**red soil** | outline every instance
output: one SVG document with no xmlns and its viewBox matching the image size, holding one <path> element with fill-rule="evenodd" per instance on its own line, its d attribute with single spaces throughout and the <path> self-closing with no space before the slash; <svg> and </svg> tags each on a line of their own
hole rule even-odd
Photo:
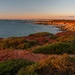
<svg viewBox="0 0 75 75">
<path fill-rule="evenodd" d="M 33 36 L 29 36 L 25 37 L 21 37 L 24 38 L 29 41 L 37 41 L 39 43 L 37 44 L 43 45 L 47 43 L 51 43 L 56 42 L 56 40 L 51 38 L 48 36 L 41 36 L 37 37 Z"/>
<path fill-rule="evenodd" d="M 37 62 L 48 57 L 50 55 L 37 54 L 35 54 L 29 51 L 21 50 L 14 50 L 10 51 L 4 50 L 0 50 L 0 61 L 3 61 L 11 59 L 25 59 L 30 60 L 36 62 Z"/>
<path fill-rule="evenodd" d="M 70 31 L 66 32 L 61 32 L 56 34 L 56 36 L 61 37 L 59 36 L 69 35 L 67 36 L 74 35 L 75 35 L 75 32 L 71 32 Z"/>
<path fill-rule="evenodd" d="M 43 60 L 49 57 L 49 56 L 54 57 L 58 57 L 60 55 L 53 55 L 55 54 L 50 55 L 42 54 L 35 54 L 29 51 L 21 50 L 14 50 L 8 51 L 10 50 L 6 51 L 8 50 L 0 50 L 0 61 L 3 61 L 13 59 L 25 59 L 30 60 L 36 62 Z M 70 55 L 70 57 L 75 57 L 75 55 Z"/>
</svg>

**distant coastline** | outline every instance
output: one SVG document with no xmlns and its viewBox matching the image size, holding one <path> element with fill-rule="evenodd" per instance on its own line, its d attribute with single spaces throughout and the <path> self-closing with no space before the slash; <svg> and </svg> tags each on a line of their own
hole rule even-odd
<svg viewBox="0 0 75 75">
<path fill-rule="evenodd" d="M 75 31 L 75 20 L 51 20 L 43 21 L 45 20 L 40 21 L 40 20 L 33 23 L 38 24 L 50 25 L 54 25 L 62 30 L 71 31 Z"/>
</svg>

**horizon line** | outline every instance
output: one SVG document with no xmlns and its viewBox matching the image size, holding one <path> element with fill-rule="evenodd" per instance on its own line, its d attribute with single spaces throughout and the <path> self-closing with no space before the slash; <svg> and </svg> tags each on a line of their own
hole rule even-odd
<svg viewBox="0 0 75 75">
<path fill-rule="evenodd" d="M 38 18 L 40 19 L 35 18 L 35 19 L 34 18 L 30 19 L 23 19 L 15 18 L 17 19 L 13 18 L 15 19 L 9 18 L 4 18 L 0 19 L 1 20 L 71 20 L 75 20 L 75 18 L 49 18 L 51 19 L 47 18 L 49 19 L 45 18 L 40 18 L 42 19 Z"/>
</svg>

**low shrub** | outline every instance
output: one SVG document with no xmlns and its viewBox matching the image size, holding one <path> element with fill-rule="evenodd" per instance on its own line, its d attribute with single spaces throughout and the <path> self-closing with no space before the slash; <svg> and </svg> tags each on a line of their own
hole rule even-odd
<svg viewBox="0 0 75 75">
<path fill-rule="evenodd" d="M 20 68 L 25 67 L 29 65 L 33 64 L 33 62 L 25 60 L 19 59 L 15 59 L 13 60 L 9 60 L 1 62 L 0 63 L 0 75 L 15 75 Z"/>
<path fill-rule="evenodd" d="M 62 54 L 66 53 L 71 54 L 75 54 L 75 48 L 74 50 L 75 46 L 75 43 L 71 42 L 57 42 L 55 43 L 46 45 L 38 47 L 36 47 L 33 51 L 34 53 L 38 53 L 49 54 Z"/>
<path fill-rule="evenodd" d="M 37 33 L 28 35 L 31 36 L 48 36 L 53 34 L 46 32 L 39 32 Z"/>
<path fill-rule="evenodd" d="M 7 39 L 9 38 L 1 40 L 0 43 L 0 50 L 11 49 L 27 49 L 33 47 L 33 46 L 38 44 L 38 42 L 36 41 L 27 41 L 26 39 L 22 38 L 18 38 L 14 37 L 16 38 L 11 38 Z"/>
<path fill-rule="evenodd" d="M 32 65 L 28 66 L 25 68 L 20 69 L 16 75 L 75 75 L 75 58 L 73 57 L 68 56 L 70 55 L 63 54 L 65 55 L 56 56 L 58 57 L 50 56 L 46 59 Z"/>
<path fill-rule="evenodd" d="M 67 35 L 62 36 L 64 35 L 61 36 L 57 38 L 57 41 L 60 41 L 65 42 L 75 40 L 75 35 L 69 35 L 71 36 Z"/>
<path fill-rule="evenodd" d="M 69 55 L 64 54 L 64 55 L 56 57 L 49 57 L 49 58 L 45 60 L 40 62 L 40 65 L 38 69 L 37 68 L 37 72 L 41 75 L 75 75 L 75 64 L 74 66 L 75 62 L 75 58 L 73 57 L 67 56 Z"/>
<path fill-rule="evenodd" d="M 38 37 L 43 36 L 43 37 L 47 36 L 54 39 L 55 37 L 56 39 L 56 36 L 50 33 L 46 32 L 39 32 L 37 33 L 28 35 L 31 36 Z"/>
</svg>

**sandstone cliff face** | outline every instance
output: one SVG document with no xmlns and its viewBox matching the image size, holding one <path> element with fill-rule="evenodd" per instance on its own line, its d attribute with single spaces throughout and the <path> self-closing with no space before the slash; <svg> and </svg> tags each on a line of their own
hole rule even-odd
<svg viewBox="0 0 75 75">
<path fill-rule="evenodd" d="M 63 30 L 71 31 L 75 31 L 75 21 L 71 21 L 70 19 L 70 21 L 64 20 L 65 21 L 61 20 L 62 21 L 58 20 L 53 20 L 55 21 L 38 21 L 34 23 L 39 24 L 50 25 L 54 25 L 59 28 Z"/>
<path fill-rule="evenodd" d="M 65 26 L 65 30 L 66 29 L 70 31 L 75 31 L 75 25 L 73 24 L 69 24 Z"/>
<path fill-rule="evenodd" d="M 58 23 L 60 24 L 56 24 L 56 28 L 57 27 L 63 30 L 71 31 L 75 31 L 75 24 L 62 24 Z"/>
</svg>

